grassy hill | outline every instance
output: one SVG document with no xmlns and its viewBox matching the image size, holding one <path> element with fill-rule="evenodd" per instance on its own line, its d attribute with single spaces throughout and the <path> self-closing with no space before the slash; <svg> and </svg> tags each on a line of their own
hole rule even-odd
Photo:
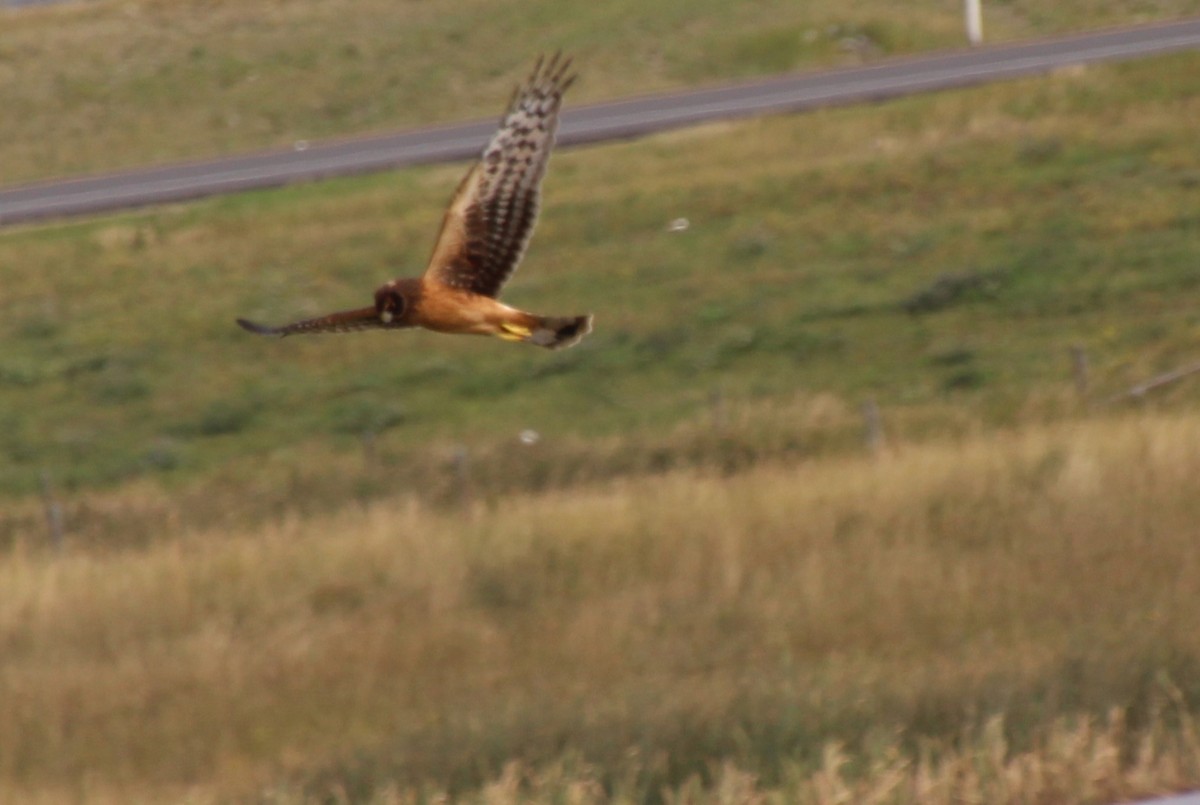
<svg viewBox="0 0 1200 805">
<path fill-rule="evenodd" d="M 100 0 L 0 12 L 0 182 L 6 183 L 269 146 L 290 146 L 294 141 L 470 117 L 492 117 L 535 53 L 563 48 L 577 55 L 588 71 L 573 100 L 581 102 L 820 65 L 836 64 L 964 44 L 961 2 L 943 2 L 901 7 L 883 0 L 788 2 L 784 0 L 665 0 L 649 3 L 626 0 L 444 0 L 434 3 L 381 0 L 307 0 L 300 2 L 205 0 Z M 987 39 L 997 41 L 1200 13 L 1198 0 L 1122 2 L 1011 0 L 986 4 Z"/>
<path fill-rule="evenodd" d="M 426 473 L 405 471 L 410 451 L 429 448 L 509 452 L 520 430 L 537 429 L 550 479 L 580 441 L 603 437 L 649 449 L 670 446 L 673 428 L 711 421 L 716 396 L 728 407 L 830 393 L 851 410 L 871 396 L 883 407 L 895 435 L 1050 418 L 1077 411 L 1066 351 L 1076 343 L 1088 348 L 1098 398 L 1196 357 L 1197 173 L 1191 131 L 1180 122 L 1197 110 L 1197 56 L 1185 55 L 872 106 L 690 130 L 637 142 L 563 152 L 553 159 L 539 232 L 505 299 L 545 313 L 596 312 L 598 329 L 582 346 L 557 355 L 504 343 L 418 332 L 272 341 L 249 337 L 231 323 L 237 315 L 271 321 L 361 304 L 382 279 L 422 270 L 442 209 L 463 167 L 440 167 L 264 192 L 133 214 L 4 231 L 0 238 L 5 287 L 0 328 L 0 492 L 31 492 L 44 469 L 71 489 L 150 476 L 178 484 L 213 472 L 307 472 L 307 452 L 358 455 L 363 432 L 374 432 L 376 458 L 398 468 L 397 483 L 420 483 Z M 1161 396 L 1164 401 L 1195 396 L 1184 383 Z M 668 224 L 681 216 L 691 225 L 677 233 Z M 778 433 L 763 444 L 794 444 Z"/>
</svg>

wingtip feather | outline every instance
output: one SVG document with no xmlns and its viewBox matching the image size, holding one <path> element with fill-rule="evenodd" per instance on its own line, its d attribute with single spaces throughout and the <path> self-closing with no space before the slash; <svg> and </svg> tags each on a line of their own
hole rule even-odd
<svg viewBox="0 0 1200 805">
<path fill-rule="evenodd" d="M 527 87 L 536 86 L 545 82 L 555 87 L 560 95 L 575 82 L 578 74 L 571 71 L 574 60 L 573 56 L 565 55 L 562 50 L 558 49 L 547 58 L 544 53 L 538 55 L 533 68 L 525 84 L 518 86 L 517 90 L 518 94 Z"/>
<path fill-rule="evenodd" d="M 242 329 L 255 334 L 265 336 L 277 336 L 282 335 L 277 329 L 256 323 L 239 317 L 236 322 Z"/>
</svg>

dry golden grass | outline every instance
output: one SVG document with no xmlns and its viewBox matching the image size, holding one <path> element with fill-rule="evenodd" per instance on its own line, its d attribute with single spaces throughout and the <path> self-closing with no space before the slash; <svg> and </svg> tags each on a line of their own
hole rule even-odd
<svg viewBox="0 0 1200 805">
<path fill-rule="evenodd" d="M 845 457 L 756 467 L 727 478 L 687 471 L 501 501 L 450 514 L 401 497 L 308 519 L 286 516 L 251 530 L 180 530 L 137 550 L 75 551 L 59 557 L 21 548 L 0 558 L 0 796 L 134 800 L 247 795 L 272 789 L 292 799 L 339 792 L 349 801 L 391 801 L 418 784 L 462 794 L 491 779 L 511 760 L 586 800 L 592 784 L 641 799 L 665 788 L 692 802 L 733 785 L 732 802 L 783 790 L 809 791 L 811 801 L 849 801 L 837 791 L 895 791 L 880 801 L 936 801 L 934 793 L 1009 792 L 1012 801 L 1053 801 L 1057 785 L 1105 794 L 1200 783 L 1194 734 L 1178 732 L 1199 697 L 1200 547 L 1197 542 L 1200 417 L 1143 417 L 1063 425 L 920 446 L 897 446 L 876 460 Z M 1125 713 L 1130 723 L 1062 720 L 1112 709 Z M 1167 716 L 1153 702 L 1176 697 Z M 852 760 L 843 768 L 830 744 Z"/>
<path fill-rule="evenodd" d="M 893 805 L 960 805 L 964 803 L 1039 803 L 1088 802 L 1105 803 L 1186 789 L 1200 767 L 1200 737 L 1191 718 L 1185 718 L 1182 729 L 1155 722 L 1134 739 L 1132 753 L 1127 725 L 1120 710 L 1105 718 L 1060 719 L 1043 732 L 1033 750 L 1014 752 L 1005 737 L 1003 719 L 993 718 L 968 741 L 937 753 L 925 752 L 913 759 L 894 745 L 881 749 L 855 772 L 847 769 L 856 764 L 836 742 L 826 746 L 816 771 L 800 767 L 789 768 L 780 784 L 765 787 L 756 775 L 741 770 L 731 763 L 714 764 L 705 781 L 696 775 L 678 787 L 657 792 L 670 805 L 709 803 L 726 805 L 829 805 L 889 803 Z M 607 786 L 599 769 L 578 761 L 558 762 L 533 770 L 516 761 L 507 765 L 500 776 L 457 800 L 480 805 L 630 803 L 642 801 L 635 791 Z M 388 785 L 369 799 L 370 805 L 405 805 L 448 800 L 444 793 L 408 789 Z M 312 795 L 281 789 L 272 791 L 267 800 L 278 805 L 314 801 Z M 332 791 L 325 801 L 347 801 L 344 793 Z"/>
</svg>

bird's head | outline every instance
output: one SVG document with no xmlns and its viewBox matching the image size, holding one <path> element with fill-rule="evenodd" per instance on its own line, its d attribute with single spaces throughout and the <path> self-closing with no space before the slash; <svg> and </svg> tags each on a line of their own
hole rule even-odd
<svg viewBox="0 0 1200 805">
<path fill-rule="evenodd" d="M 404 326 L 406 317 L 412 306 L 413 300 L 413 292 L 402 283 L 394 281 L 386 284 L 378 289 L 375 294 L 375 307 L 380 320 L 384 325 L 393 326 Z"/>
</svg>

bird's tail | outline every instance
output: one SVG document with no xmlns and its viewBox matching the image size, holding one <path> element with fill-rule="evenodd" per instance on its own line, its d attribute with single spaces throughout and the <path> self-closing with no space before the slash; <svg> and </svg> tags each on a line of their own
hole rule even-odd
<svg viewBox="0 0 1200 805">
<path fill-rule="evenodd" d="M 545 317 L 526 314 L 524 323 L 506 323 L 502 325 L 501 337 L 508 340 L 523 341 L 551 349 L 563 349 L 574 345 L 592 330 L 593 317 L 591 314 L 569 317 Z"/>
</svg>

